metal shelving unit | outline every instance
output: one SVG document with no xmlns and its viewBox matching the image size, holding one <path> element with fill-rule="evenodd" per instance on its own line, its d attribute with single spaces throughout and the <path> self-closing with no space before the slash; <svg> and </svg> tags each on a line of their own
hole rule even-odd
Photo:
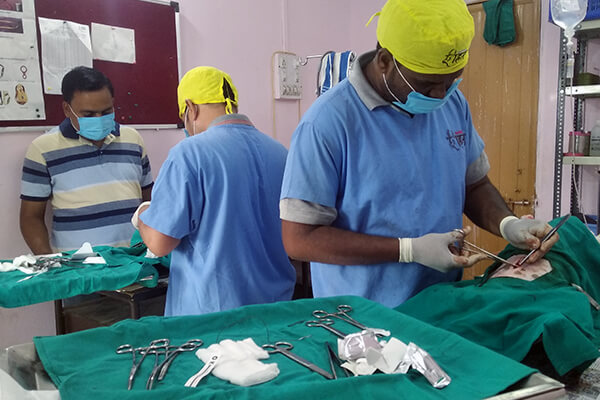
<svg viewBox="0 0 600 400">
<path fill-rule="evenodd" d="M 600 85 L 591 85 L 571 86 L 566 77 L 567 52 L 566 40 L 561 29 L 560 56 L 557 97 L 557 108 L 555 154 L 553 217 L 557 219 L 561 214 L 561 198 L 563 170 L 563 165 L 573 165 L 573 170 L 571 182 L 571 199 L 570 210 L 572 214 L 580 212 L 580 204 L 575 192 L 581 183 L 581 175 L 583 166 L 600 166 L 600 157 L 587 156 L 583 157 L 564 156 L 563 151 L 565 120 L 565 103 L 567 96 L 572 97 L 574 101 L 573 127 L 575 131 L 583 130 L 584 112 L 584 103 L 587 98 L 600 98 Z M 577 43 L 576 66 L 578 72 L 584 72 L 587 54 L 587 40 L 600 38 L 600 20 L 582 21 L 576 30 Z M 599 202 L 597 215 L 600 215 L 600 200 Z M 597 227 L 600 231 L 600 222 Z"/>
<path fill-rule="evenodd" d="M 600 166 L 600 157 L 594 156 L 563 156 L 563 164 L 568 165 L 593 165 Z"/>
<path fill-rule="evenodd" d="M 582 85 L 570 87 L 570 86 L 565 88 L 565 94 L 568 96 L 573 96 L 581 98 L 589 98 L 600 97 L 600 84 L 598 85 Z"/>
</svg>

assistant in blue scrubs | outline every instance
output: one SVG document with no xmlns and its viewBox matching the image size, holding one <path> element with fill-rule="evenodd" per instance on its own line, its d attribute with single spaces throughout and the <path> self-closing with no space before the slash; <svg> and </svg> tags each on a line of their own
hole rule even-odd
<svg viewBox="0 0 600 400">
<path fill-rule="evenodd" d="M 140 232 L 149 249 L 158 256 L 172 250 L 171 266 L 165 316 L 199 314 L 225 310 L 249 304 L 265 303 L 291 299 L 295 283 L 295 272 L 283 248 L 278 210 L 279 195 L 287 152 L 284 146 L 257 130 L 246 116 L 237 113 L 237 92 L 228 75 L 211 67 L 197 67 L 186 74 L 182 80 L 178 92 L 181 113 L 190 136 L 175 146 L 162 166 L 154 187 L 152 201 L 149 208 L 140 214 Z"/>
</svg>

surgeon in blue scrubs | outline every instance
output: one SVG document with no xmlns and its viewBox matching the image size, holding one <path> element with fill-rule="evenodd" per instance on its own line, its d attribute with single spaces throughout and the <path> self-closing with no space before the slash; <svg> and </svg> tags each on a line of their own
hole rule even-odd
<svg viewBox="0 0 600 400">
<path fill-rule="evenodd" d="M 468 104 L 458 87 L 474 31 L 474 23 L 463 0 L 389 0 L 378 15 L 377 49 L 359 56 L 348 78 L 317 99 L 302 119 L 293 136 L 285 171 L 280 203 L 283 240 L 288 254 L 295 259 L 310 261 L 314 296 L 358 295 L 394 308 L 431 284 L 460 280 L 463 269 L 479 261 L 483 256 L 451 251 L 450 245 L 467 234 L 453 231 L 462 226 L 463 212 L 476 224 L 521 248 L 535 248 L 551 226 L 539 220 L 515 217 L 487 176 L 489 165 L 483 142 L 473 125 Z M 534 263 L 556 242 L 556 238 L 546 243 L 529 261 Z"/>
<path fill-rule="evenodd" d="M 137 224 L 144 242 L 155 255 L 162 256 L 172 251 L 171 266 L 165 312 L 165 316 L 200 314 L 225 310 L 245 305 L 292 299 L 295 282 L 295 271 L 283 247 L 278 209 L 279 197 L 287 151 L 282 145 L 256 129 L 247 116 L 237 113 L 238 95 L 229 75 L 213 67 L 197 67 L 187 72 L 178 86 L 179 111 L 189 136 L 173 148 L 161 168 L 154 187 L 151 205 L 140 206 Z"/>
</svg>

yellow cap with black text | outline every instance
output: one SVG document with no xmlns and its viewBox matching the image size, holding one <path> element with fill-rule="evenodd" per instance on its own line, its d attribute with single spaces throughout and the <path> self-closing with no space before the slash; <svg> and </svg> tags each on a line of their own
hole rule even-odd
<svg viewBox="0 0 600 400">
<path fill-rule="evenodd" d="M 188 71 L 181 80 L 177 90 L 179 110 L 179 117 L 183 118 L 186 108 L 185 100 L 190 100 L 195 104 L 226 103 L 226 113 L 229 114 L 233 113 L 232 105 L 238 106 L 238 94 L 230 76 L 226 73 L 216 68 L 207 66 L 199 66 Z"/>
<path fill-rule="evenodd" d="M 388 50 L 405 67 L 416 72 L 426 74 L 450 74 L 464 68 L 468 61 L 469 48 L 474 35 L 474 22 L 464 0 L 388 0 L 380 12 L 375 14 L 369 22 L 378 15 L 377 36 L 380 45 Z"/>
</svg>

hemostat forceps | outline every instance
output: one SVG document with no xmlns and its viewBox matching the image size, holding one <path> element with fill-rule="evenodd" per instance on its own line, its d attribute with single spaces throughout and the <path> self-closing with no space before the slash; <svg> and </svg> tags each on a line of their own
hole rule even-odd
<svg viewBox="0 0 600 400">
<path fill-rule="evenodd" d="M 479 247 L 472 243 L 464 239 L 464 236 L 459 242 L 459 250 L 465 250 L 472 253 L 477 253 L 482 254 L 495 261 L 512 266 L 513 267 L 518 268 L 519 266 L 500 257 L 484 249 Z M 463 229 L 455 229 L 455 231 L 460 233 L 464 235 Z"/>
<path fill-rule="evenodd" d="M 370 328 L 354 319 L 348 315 L 353 309 L 350 305 L 346 305 L 342 304 L 337 306 L 337 311 L 332 313 L 326 311 L 321 309 L 313 311 L 312 315 L 319 320 L 313 322 L 328 321 L 332 321 L 331 318 L 335 318 L 339 320 L 343 321 L 356 327 L 362 330 L 370 330 L 374 331 L 377 336 L 381 337 L 385 337 L 390 335 L 389 331 L 381 329 Z M 332 325 L 330 324 L 324 324 L 327 325 Z"/>
<path fill-rule="evenodd" d="M 151 341 L 148 347 L 135 348 L 129 344 L 122 345 L 117 348 L 116 353 L 120 354 L 132 352 L 132 365 L 129 376 L 128 381 L 128 390 L 132 389 L 135 376 L 138 370 L 145 358 L 149 354 L 155 354 L 158 349 L 164 348 L 168 348 L 169 343 L 169 339 L 159 339 Z M 136 361 L 135 353 L 139 351 L 142 356 L 137 364 Z"/>
<path fill-rule="evenodd" d="M 343 321 L 348 323 L 362 330 L 368 329 L 366 326 L 360 323 L 347 314 L 352 311 L 352 307 L 349 305 L 337 305 L 337 312 L 333 313 L 330 313 L 323 310 L 317 310 L 313 311 L 312 315 L 317 318 L 321 320 L 325 319 L 336 318 Z"/>
<path fill-rule="evenodd" d="M 201 339 L 191 339 L 184 343 L 180 346 L 170 346 L 166 349 L 165 353 L 165 357 L 164 361 L 154 368 L 147 382 L 146 389 L 150 390 L 153 388 L 155 380 L 162 381 L 167 372 L 168 369 L 174 359 L 179 353 L 195 351 L 198 347 L 202 346 L 203 342 Z"/>
<path fill-rule="evenodd" d="M 318 320 L 308 321 L 304 324 L 309 327 L 321 327 L 329 331 L 337 336 L 342 339 L 343 339 L 348 335 L 330 326 L 335 322 L 333 320 L 325 318 L 322 318 Z"/>
</svg>

